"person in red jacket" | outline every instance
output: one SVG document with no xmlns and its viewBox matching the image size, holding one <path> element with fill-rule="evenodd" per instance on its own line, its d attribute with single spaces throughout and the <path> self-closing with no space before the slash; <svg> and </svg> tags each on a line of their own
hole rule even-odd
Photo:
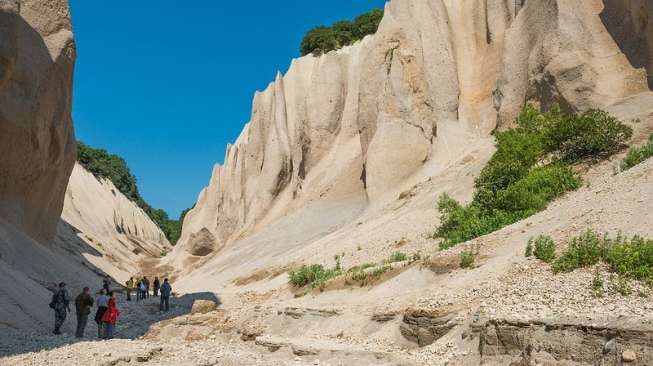
<svg viewBox="0 0 653 366">
<path fill-rule="evenodd" d="M 105 326 L 105 330 L 104 339 L 112 339 L 114 334 L 115 328 L 120 312 L 116 305 L 116 295 L 112 290 L 109 294 L 108 308 L 104 313 L 101 319 Z"/>
</svg>

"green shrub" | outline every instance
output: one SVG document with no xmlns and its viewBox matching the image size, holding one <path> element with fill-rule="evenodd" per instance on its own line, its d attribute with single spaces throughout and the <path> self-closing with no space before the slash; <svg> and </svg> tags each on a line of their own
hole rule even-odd
<svg viewBox="0 0 653 366">
<path fill-rule="evenodd" d="M 565 114 L 555 107 L 552 113 L 556 118 L 551 118 L 545 133 L 544 144 L 547 151 L 555 153 L 564 161 L 572 162 L 590 158 L 594 159 L 606 157 L 621 150 L 624 144 L 632 135 L 632 129 L 607 113 L 599 110 L 590 110 L 581 114 Z"/>
<path fill-rule="evenodd" d="M 553 268 L 554 272 L 570 272 L 578 268 L 590 266 L 597 264 L 605 257 L 606 251 L 605 240 L 591 230 L 587 230 L 586 232 L 572 239 L 563 255 L 558 258 L 553 264 Z"/>
<path fill-rule="evenodd" d="M 599 270 L 598 271 L 598 267 L 593 278 L 592 283 L 592 291 L 594 296 L 597 297 L 603 297 L 604 291 L 604 282 Z"/>
<path fill-rule="evenodd" d="M 474 266 L 475 258 L 475 257 L 472 251 L 464 251 L 460 253 L 460 267 L 464 269 L 468 268 L 472 268 Z"/>
<path fill-rule="evenodd" d="M 532 106 L 526 105 L 517 119 L 515 128 L 496 133 L 496 151 L 475 182 L 476 190 L 471 203 L 464 206 L 444 193 L 438 200 L 438 208 L 441 213 L 440 225 L 434 231 L 434 237 L 443 239 L 440 243 L 440 248 L 447 248 L 459 243 L 490 233 L 545 209 L 549 202 L 564 193 L 579 188 L 582 183 L 580 176 L 571 169 L 570 164 L 583 160 L 603 158 L 619 150 L 632 133 L 631 129 L 606 113 L 594 110 L 579 114 L 566 114 L 556 105 L 546 112 L 541 112 Z"/>
<path fill-rule="evenodd" d="M 404 261 L 408 260 L 408 257 L 406 253 L 400 252 L 395 252 L 390 255 L 390 256 L 386 261 L 386 263 L 391 263 Z"/>
<path fill-rule="evenodd" d="M 627 154 L 624 158 L 621 164 L 621 170 L 623 171 L 627 170 L 640 163 L 653 156 L 653 134 L 651 134 L 645 144 L 639 147 L 634 147 L 630 149 Z"/>
<path fill-rule="evenodd" d="M 329 27 L 325 26 L 318 26 L 308 31 L 301 42 L 300 49 L 302 55 L 306 55 L 310 53 L 317 54 L 327 53 L 327 52 L 338 49 L 362 39 L 367 35 L 375 33 L 383 16 L 383 10 L 379 9 L 375 9 L 359 16 L 352 21 L 338 21 Z"/>
<path fill-rule="evenodd" d="M 551 237 L 544 235 L 539 235 L 537 238 L 529 238 L 528 245 L 533 247 L 533 254 L 536 258 L 548 263 L 552 262 L 555 258 L 555 244 Z"/>
<path fill-rule="evenodd" d="M 587 267 L 602 262 L 608 265 L 611 271 L 624 278 L 653 283 L 653 240 L 635 236 L 629 239 L 621 235 L 611 238 L 606 235 L 601 236 L 589 230 L 578 236 L 572 238 L 566 251 L 553 264 L 553 271 L 558 272 L 570 272 L 578 268 Z"/>
<path fill-rule="evenodd" d="M 293 286 L 298 287 L 310 286 L 312 288 L 322 287 L 327 281 L 341 274 L 340 270 L 332 269 L 325 269 L 322 265 L 316 264 L 308 266 L 304 265 L 298 270 L 289 272 L 289 281 Z"/>
</svg>

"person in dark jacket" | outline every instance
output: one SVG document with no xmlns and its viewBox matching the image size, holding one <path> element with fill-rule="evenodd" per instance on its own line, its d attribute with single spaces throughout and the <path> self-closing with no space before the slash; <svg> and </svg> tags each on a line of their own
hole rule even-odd
<svg viewBox="0 0 653 366">
<path fill-rule="evenodd" d="M 100 290 L 100 293 L 96 300 L 97 310 L 94 319 L 98 327 L 98 338 L 104 338 L 104 324 L 102 320 L 104 313 L 108 308 L 108 304 L 109 298 L 104 288 Z"/>
<path fill-rule="evenodd" d="M 160 284 L 161 286 L 158 276 L 155 276 L 155 278 L 153 282 L 153 296 L 157 297 L 159 296 Z"/>
<path fill-rule="evenodd" d="M 166 313 L 169 309 L 169 300 L 172 290 L 172 288 L 169 282 L 168 278 L 165 278 L 163 283 L 161 287 L 160 310 L 160 311 L 164 311 L 165 309 Z"/>
<path fill-rule="evenodd" d="M 145 285 L 145 289 L 144 298 L 149 298 L 150 282 L 148 278 L 146 277 L 144 277 L 143 281 Z"/>
<path fill-rule="evenodd" d="M 76 311 L 77 319 L 77 327 L 75 336 L 78 338 L 84 338 L 84 333 L 89 315 L 94 302 L 92 297 L 90 295 L 90 291 L 89 287 L 84 287 L 83 291 L 79 294 L 75 300 Z"/>
<path fill-rule="evenodd" d="M 60 282 L 58 291 L 53 295 L 50 306 L 54 311 L 55 315 L 55 320 L 54 329 L 53 333 L 57 335 L 61 334 L 61 327 L 66 319 L 67 313 L 71 311 L 69 304 L 71 299 L 66 288 L 66 284 L 64 282 Z"/>
<path fill-rule="evenodd" d="M 110 278 L 108 275 L 104 278 L 103 283 L 103 288 L 106 292 L 107 295 L 110 291 L 110 286 L 111 280 L 110 282 Z"/>
</svg>

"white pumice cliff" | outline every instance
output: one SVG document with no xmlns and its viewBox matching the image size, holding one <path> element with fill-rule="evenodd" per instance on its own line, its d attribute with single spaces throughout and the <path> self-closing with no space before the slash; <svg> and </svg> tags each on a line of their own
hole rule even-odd
<svg viewBox="0 0 653 366">
<path fill-rule="evenodd" d="M 552 236 L 559 254 L 566 241 L 587 229 L 653 238 L 653 162 L 652 158 L 624 172 L 618 168 L 625 152 L 579 169 L 584 185 L 552 201 L 543 212 L 445 251 L 431 235 L 440 218 L 435 201 L 444 192 L 465 203 L 473 197 L 474 180 L 495 151 L 493 131 L 510 128 L 526 101 L 547 107 L 555 102 L 572 111 L 602 108 L 634 129 L 630 146 L 641 145 L 653 130 L 653 0 L 390 0 L 377 33 L 337 51 L 293 59 L 288 69 L 253 98 L 251 118 L 225 156 L 184 221 L 182 237 L 174 249 L 146 214 L 105 179 L 98 179 L 74 161 L 75 144 L 70 109 L 75 50 L 66 0 L 0 0 L 0 278 L 0 365 L 121 365 L 143 363 L 150 365 L 517 365 L 653 365 L 653 289 L 633 282 L 630 294 L 618 293 L 602 265 L 554 275 L 549 264 L 523 256 L 528 239 L 543 234 Z M 123 313 L 116 341 L 79 342 L 69 334 L 74 321 L 67 321 L 68 335 L 51 337 L 52 314 L 46 306 L 54 283 L 63 280 L 76 290 L 85 285 L 97 286 L 105 272 L 120 283 L 140 271 L 170 276 L 175 293 L 170 314 L 159 314 L 156 299 L 138 304 L 118 299 Z M 338 265 L 346 273 L 315 289 L 292 287 L 288 273 L 304 264 Z M 383 271 L 368 283 L 358 283 L 349 271 L 357 267 Z M 600 270 L 606 274 L 604 296 L 593 296 L 591 286 Z M 476 252 L 472 268 L 460 268 L 461 252 Z M 397 251 L 407 254 L 405 260 L 388 261 Z"/>
<path fill-rule="evenodd" d="M 399 192 L 428 177 L 436 176 L 460 159 L 495 129 L 509 127 L 526 101 L 535 101 L 546 106 L 556 101 L 573 110 L 606 107 L 627 97 L 647 92 L 651 58 L 651 2 L 642 1 L 511 1 L 396 0 L 389 2 L 377 33 L 351 46 L 318 57 L 308 56 L 293 60 L 286 75 L 278 74 L 274 82 L 254 96 L 251 118 L 238 140 L 227 148 L 224 164 L 215 166 L 209 186 L 200 193 L 196 206 L 185 218 L 183 234 L 174 256 L 183 269 L 181 257 L 201 257 L 248 236 L 300 208 L 327 202 L 348 201 L 361 210 L 393 200 Z M 640 60 L 636 65 L 629 61 L 633 58 Z"/>
</svg>

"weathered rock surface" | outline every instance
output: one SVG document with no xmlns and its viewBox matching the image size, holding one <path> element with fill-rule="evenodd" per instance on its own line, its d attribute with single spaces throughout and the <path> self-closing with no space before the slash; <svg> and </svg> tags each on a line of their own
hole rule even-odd
<svg viewBox="0 0 653 366">
<path fill-rule="evenodd" d="M 506 0 L 394 0 L 389 2 L 377 33 L 351 46 L 317 57 L 311 55 L 293 60 L 287 73 L 278 75 L 273 83 L 254 96 L 251 119 L 235 143 L 228 146 L 224 164 L 215 166 L 209 185 L 200 193 L 196 206 L 186 217 L 180 244 L 172 257 L 175 264 L 181 267 L 196 234 L 206 228 L 221 245 L 227 245 L 257 233 L 267 225 L 302 208 L 326 202 L 348 202 L 362 210 L 381 205 L 421 179 L 436 175 L 459 158 L 465 149 L 497 128 L 509 127 L 526 100 L 532 100 L 547 105 L 559 99 L 565 107 L 581 110 L 594 107 L 604 107 L 626 97 L 647 91 L 651 60 L 649 22 L 652 3 L 644 1 L 585 1 L 551 0 L 518 2 Z"/>
<path fill-rule="evenodd" d="M 450 310 L 443 309 L 436 311 L 429 311 L 417 309 L 418 310 L 410 310 L 405 313 L 403 317 L 403 322 L 400 326 L 400 332 L 406 339 L 417 344 L 421 347 L 426 346 L 431 344 L 446 334 L 458 324 L 455 320 L 456 313 Z"/>
<path fill-rule="evenodd" d="M 218 305 L 216 302 L 210 300 L 206 300 L 198 299 L 200 300 L 195 300 L 192 305 L 191 312 L 191 314 L 198 314 L 196 313 L 204 314 L 212 311 L 216 309 Z"/>
<path fill-rule="evenodd" d="M 75 141 L 71 117 L 72 82 L 75 59 L 75 47 L 66 0 L 5 0 L 0 3 L 0 157 L 0 218 L 39 241 L 53 239 L 64 201 L 64 194 L 75 159 Z"/>
<path fill-rule="evenodd" d="M 603 326 L 593 326 L 580 323 L 561 323 L 541 321 L 525 321 L 491 320 L 481 326 L 480 333 L 479 350 L 483 364 L 490 365 L 523 364 L 606 365 L 622 365 L 622 361 L 630 365 L 653 365 L 653 329 L 644 326 L 627 328 L 622 324 Z"/>
</svg>

